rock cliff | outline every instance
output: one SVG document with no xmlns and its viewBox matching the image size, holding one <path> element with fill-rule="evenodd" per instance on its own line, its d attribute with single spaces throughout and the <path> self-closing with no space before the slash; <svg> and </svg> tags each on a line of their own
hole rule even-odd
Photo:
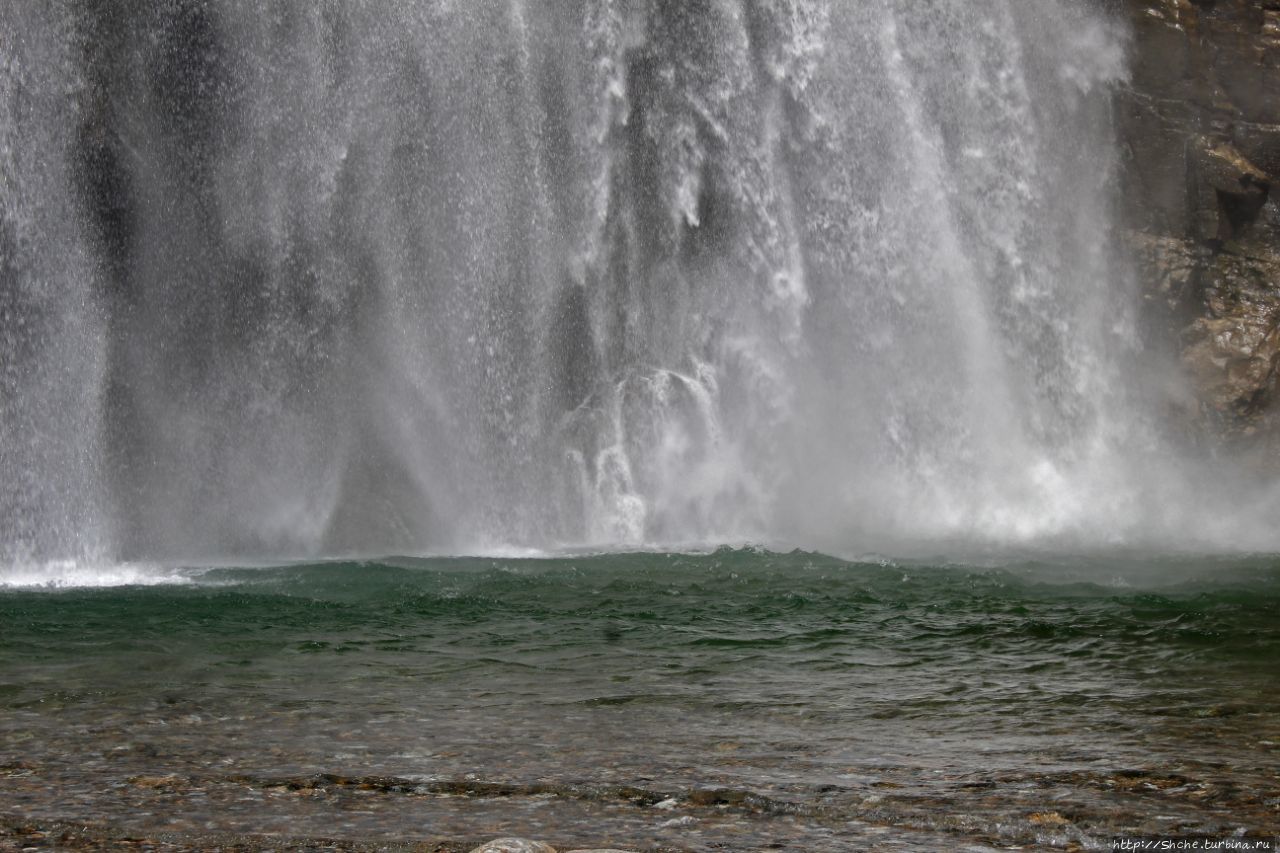
<svg viewBox="0 0 1280 853">
<path fill-rule="evenodd" d="M 1117 100 L 1117 122 L 1123 147 L 1122 212 L 1153 326 L 1176 349 L 1197 397 L 1190 423 L 1200 439 L 1264 453 L 1274 465 L 1280 458 L 1280 405 L 1276 405 L 1280 357 L 1280 0 L 1127 0 L 1133 33 L 1131 81 Z"/>
</svg>

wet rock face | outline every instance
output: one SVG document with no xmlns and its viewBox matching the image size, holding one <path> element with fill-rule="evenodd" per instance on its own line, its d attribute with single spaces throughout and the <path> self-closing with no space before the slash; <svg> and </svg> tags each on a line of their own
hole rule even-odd
<svg viewBox="0 0 1280 853">
<path fill-rule="evenodd" d="M 1197 398 L 1199 430 L 1207 441 L 1255 444 L 1280 465 L 1280 406 L 1276 405 L 1277 372 L 1280 367 L 1280 0 L 1129 0 L 1127 7 L 1133 31 L 1131 84 L 1117 99 L 1117 124 L 1124 151 L 1122 205 L 1137 269 L 1157 328 L 1178 351 Z"/>
<path fill-rule="evenodd" d="M 1280 256 L 1251 257 L 1220 253 L 1209 259 L 1206 278 L 1209 284 L 1204 294 L 1205 314 L 1194 319 L 1182 332 L 1183 362 L 1206 404 L 1224 421 L 1222 426 L 1231 437 L 1251 437 L 1270 423 L 1280 365 L 1280 300 L 1277 296 L 1276 272 L 1280 269 Z"/>
</svg>

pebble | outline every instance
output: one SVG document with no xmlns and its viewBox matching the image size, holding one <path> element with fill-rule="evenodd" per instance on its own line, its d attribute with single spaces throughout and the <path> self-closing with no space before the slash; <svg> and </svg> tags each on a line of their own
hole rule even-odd
<svg viewBox="0 0 1280 853">
<path fill-rule="evenodd" d="M 659 828 L 666 828 L 692 825 L 697 822 L 697 818 L 686 815 L 680 817 L 665 821 L 659 824 Z"/>
<path fill-rule="evenodd" d="M 556 849 L 545 843 L 527 839 L 512 837 L 494 839 L 474 849 L 469 853 L 556 853 Z M 568 851 L 565 853 L 632 853 L 632 851 L 627 851 L 610 848 L 594 848 L 588 849 L 581 848 Z"/>
<path fill-rule="evenodd" d="M 516 837 L 507 837 L 492 840 L 473 849 L 470 853 L 556 853 L 556 849 L 545 843 Z"/>
<path fill-rule="evenodd" d="M 1042 825 L 1057 826 L 1063 826 L 1067 825 L 1071 822 L 1057 812 L 1053 812 L 1040 812 L 1034 813 L 1029 816 L 1029 820 L 1033 823 Z"/>
</svg>

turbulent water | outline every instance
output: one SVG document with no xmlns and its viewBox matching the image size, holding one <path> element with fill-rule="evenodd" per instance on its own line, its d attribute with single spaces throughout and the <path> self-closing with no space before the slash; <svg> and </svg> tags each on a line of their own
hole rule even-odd
<svg viewBox="0 0 1280 853">
<path fill-rule="evenodd" d="M 520 834 L 573 845 L 676 850 L 984 850 L 1011 846 L 1109 850 L 1112 834 L 1280 833 L 1280 692 L 1274 670 L 1280 651 L 1280 566 L 1275 559 L 1087 560 L 1012 563 L 987 569 L 913 563 L 849 563 L 816 555 L 724 550 L 709 554 L 584 555 L 550 560 L 406 560 L 245 569 L 183 570 L 168 585 L 94 590 L 0 591 L 0 841 L 17 826 L 71 826 L 74 838 L 204 838 L 203 848 L 244 833 L 385 842 Z"/>
<path fill-rule="evenodd" d="M 1128 276 L 1112 256 L 1110 90 L 1125 79 L 1125 34 L 1100 5 L 1082 0 L 964 2 L 761 0 L 418 3 L 65 0 L 0 8 L 0 124 L 3 442 L 0 446 L 0 556 L 6 565 L 87 566 L 132 559 L 259 558 L 390 552 L 471 553 L 505 547 L 746 542 L 793 543 L 850 553 L 1040 544 L 1062 549 L 1114 544 L 1274 547 L 1269 498 L 1207 504 L 1221 490 L 1186 472 L 1158 422 L 1171 383 L 1145 357 Z"/>
</svg>

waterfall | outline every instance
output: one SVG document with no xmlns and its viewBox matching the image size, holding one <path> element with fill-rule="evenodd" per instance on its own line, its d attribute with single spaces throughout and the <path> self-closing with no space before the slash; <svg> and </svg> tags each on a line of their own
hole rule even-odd
<svg viewBox="0 0 1280 853">
<path fill-rule="evenodd" d="M 103 475 L 101 429 L 106 340 L 90 239 L 75 197 L 76 169 L 71 134 L 77 126 L 76 94 L 82 86 L 66 14 L 48 4 L 11 4 L 0 12 L 0 218 L 0 564 L 100 555 L 108 544 L 101 508 Z"/>
<path fill-rule="evenodd" d="M 180 559 L 752 541 L 867 550 L 919 543 L 1127 542 L 1154 523 L 1140 487 L 1165 451 L 1134 369 L 1142 349 L 1130 280 L 1112 255 L 1114 155 L 1108 89 L 1126 76 L 1124 30 L 1089 0 L 858 0 L 426 0 L 392 5 L 345 0 L 51 0 L 0 9 L 0 138 L 4 431 L 0 460 L 0 560 Z"/>
</svg>

